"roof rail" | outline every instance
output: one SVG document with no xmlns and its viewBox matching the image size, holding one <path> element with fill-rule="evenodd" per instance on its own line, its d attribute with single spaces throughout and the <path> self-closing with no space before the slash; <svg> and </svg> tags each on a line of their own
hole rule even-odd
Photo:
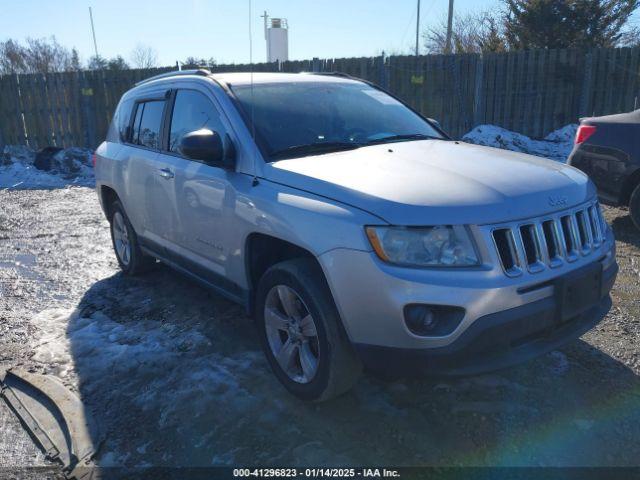
<svg viewBox="0 0 640 480">
<path fill-rule="evenodd" d="M 335 71 L 330 72 L 299 72 L 302 74 L 313 75 L 332 76 L 349 79 L 367 84 L 375 87 L 380 88 L 372 82 L 368 80 L 348 74 L 343 72 Z"/>
<path fill-rule="evenodd" d="M 212 75 L 210 71 L 206 69 L 191 69 L 189 70 L 184 70 L 172 71 L 156 75 L 140 81 L 134 84 L 137 86 L 156 80 L 175 76 L 190 75 L 194 75 L 207 76 Z"/>
<path fill-rule="evenodd" d="M 334 76 L 358 80 L 362 80 L 358 78 L 343 72 L 335 71 L 325 72 L 327 71 L 319 72 L 311 72 L 303 71 L 305 72 L 300 72 L 301 74 L 312 75 Z"/>
</svg>

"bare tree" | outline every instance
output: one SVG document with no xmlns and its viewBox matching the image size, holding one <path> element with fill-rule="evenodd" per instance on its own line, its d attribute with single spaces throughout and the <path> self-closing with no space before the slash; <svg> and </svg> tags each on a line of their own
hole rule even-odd
<svg viewBox="0 0 640 480">
<path fill-rule="evenodd" d="M 619 42 L 619 46 L 626 47 L 636 47 L 640 46 L 640 28 L 636 25 L 628 25 L 626 29 L 620 34 Z"/>
<path fill-rule="evenodd" d="M 0 74 L 8 74 L 23 73 L 26 71 L 25 56 L 25 48 L 17 42 L 11 39 L 0 43 Z"/>
<path fill-rule="evenodd" d="M 142 68 L 144 69 L 156 67 L 158 63 L 158 58 L 156 50 L 149 46 L 141 44 L 137 44 L 131 53 L 131 59 L 132 63 L 135 68 Z"/>
<path fill-rule="evenodd" d="M 49 39 L 43 38 L 38 39 L 28 38 L 26 42 L 26 46 L 10 39 L 4 42 L 0 42 L 0 74 L 15 73 L 46 73 L 72 70 L 74 61 L 73 52 L 58 43 L 54 36 Z"/>
<path fill-rule="evenodd" d="M 485 11 L 478 13 L 470 13 L 462 15 L 456 15 L 453 20 L 452 33 L 452 53 L 472 53 L 484 51 L 503 51 L 507 48 L 500 21 L 500 16 L 490 11 Z M 447 17 L 440 20 L 436 25 L 429 28 L 423 33 L 424 45 L 429 53 L 443 54 L 446 49 L 447 25 Z"/>
<path fill-rule="evenodd" d="M 49 40 L 44 38 L 38 39 L 28 38 L 27 42 L 25 62 L 29 72 L 45 73 L 66 71 L 71 69 L 72 57 L 71 51 L 58 43 L 53 35 Z"/>
</svg>

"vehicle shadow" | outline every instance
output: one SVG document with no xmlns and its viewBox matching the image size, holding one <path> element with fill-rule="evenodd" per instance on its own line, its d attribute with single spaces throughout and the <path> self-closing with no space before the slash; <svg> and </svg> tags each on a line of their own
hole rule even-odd
<svg viewBox="0 0 640 480">
<path fill-rule="evenodd" d="M 421 379 L 384 382 L 366 374 L 350 393 L 323 404 L 306 404 L 292 397 L 278 384 L 261 352 L 252 321 L 244 314 L 243 310 L 160 265 L 148 275 L 134 279 L 118 274 L 97 282 L 87 290 L 68 321 L 67 334 L 81 398 L 103 430 L 105 440 L 95 462 L 102 466 L 189 466 L 238 465 L 246 466 L 449 465 L 634 465 L 640 457 L 640 379 L 622 363 L 581 341 L 522 366 L 494 374 L 458 379 Z"/>
<path fill-rule="evenodd" d="M 615 217 L 611 223 L 611 224 L 616 240 L 622 242 L 638 247 L 640 247 L 640 230 L 637 229 L 632 220 L 630 214 Z"/>
</svg>

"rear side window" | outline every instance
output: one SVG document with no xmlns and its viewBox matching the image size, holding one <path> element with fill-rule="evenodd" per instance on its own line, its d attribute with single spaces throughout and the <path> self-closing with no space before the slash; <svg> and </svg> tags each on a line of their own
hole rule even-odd
<svg viewBox="0 0 640 480">
<path fill-rule="evenodd" d="M 148 101 L 146 102 L 138 103 L 135 117 L 133 127 L 131 142 L 143 146 L 154 149 L 159 149 L 161 143 L 160 132 L 165 101 Z"/>
<path fill-rule="evenodd" d="M 169 151 L 179 153 L 179 147 L 181 139 L 185 134 L 202 129 L 208 129 L 217 132 L 224 140 L 226 131 L 221 120 L 219 112 L 208 98 L 202 93 L 192 90 L 179 90 L 176 95 L 171 122 L 169 141 Z"/>
<path fill-rule="evenodd" d="M 131 143 L 137 144 L 139 136 L 140 128 L 140 123 L 142 115 L 144 108 L 144 103 L 139 103 L 136 108 L 136 112 L 134 120 L 132 127 L 132 133 L 130 139 L 129 139 Z"/>
<path fill-rule="evenodd" d="M 119 143 L 122 142 L 127 142 L 129 138 L 129 130 L 134 103 L 133 98 L 125 101 L 120 102 L 117 108 L 111 123 L 107 136 L 107 141 Z"/>
</svg>

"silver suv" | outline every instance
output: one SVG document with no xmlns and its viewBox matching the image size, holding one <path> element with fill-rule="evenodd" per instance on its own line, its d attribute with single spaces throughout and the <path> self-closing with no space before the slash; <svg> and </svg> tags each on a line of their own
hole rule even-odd
<svg viewBox="0 0 640 480">
<path fill-rule="evenodd" d="M 593 183 L 578 169 L 536 157 L 452 141 L 438 126 L 375 85 L 343 75 L 248 73 L 211 74 L 204 70 L 167 73 L 139 83 L 121 98 L 105 142 L 96 150 L 96 186 L 101 205 L 108 218 L 117 259 L 124 273 L 137 274 L 159 260 L 242 305 L 254 316 L 266 356 L 276 376 L 290 392 L 305 400 L 326 400 L 351 388 L 363 365 L 396 376 L 430 373 L 465 375 L 506 367 L 549 351 L 585 333 L 603 318 L 612 304 L 609 294 L 617 272 L 613 233 L 602 217 Z"/>
</svg>

